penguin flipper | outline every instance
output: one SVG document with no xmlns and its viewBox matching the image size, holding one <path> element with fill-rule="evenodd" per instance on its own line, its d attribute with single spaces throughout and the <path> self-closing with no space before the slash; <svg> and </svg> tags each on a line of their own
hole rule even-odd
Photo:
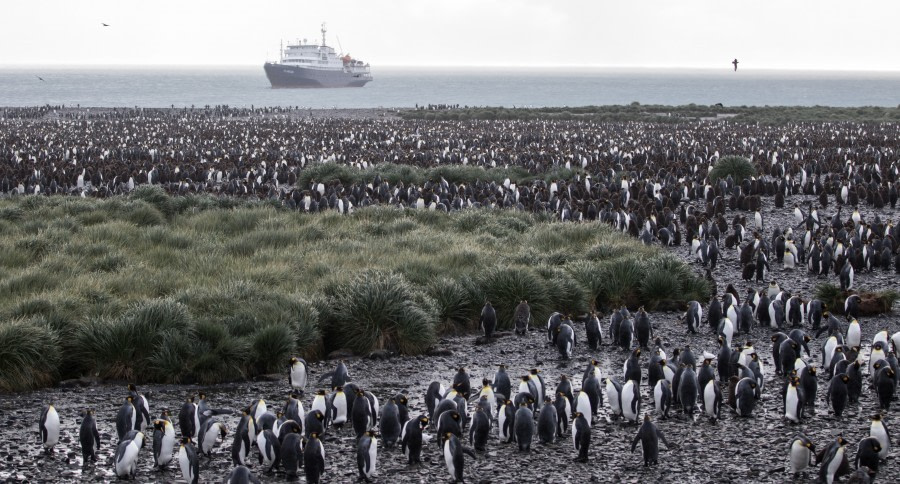
<svg viewBox="0 0 900 484">
<path fill-rule="evenodd" d="M 669 450 L 670 449 L 672 448 L 665 438 L 663 432 L 657 428 L 656 432 L 658 439 L 662 441 L 666 446 Z"/>
<path fill-rule="evenodd" d="M 318 381 L 319 384 L 327 379 L 332 378 L 335 372 L 333 371 L 322 374 L 317 381 Z"/>
<path fill-rule="evenodd" d="M 641 439 L 641 433 L 639 430 L 638 432 L 635 436 L 632 442 L 631 449 L 631 453 L 634 453 L 637 444 Z"/>
<path fill-rule="evenodd" d="M 469 448 L 470 447 L 461 446 L 461 449 L 464 453 L 477 460 L 477 456 L 473 449 Z"/>
</svg>

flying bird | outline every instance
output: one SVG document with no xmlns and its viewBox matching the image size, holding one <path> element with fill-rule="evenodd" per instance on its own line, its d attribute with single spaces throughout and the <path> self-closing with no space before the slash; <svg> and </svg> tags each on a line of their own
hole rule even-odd
<svg viewBox="0 0 900 484">
<path fill-rule="evenodd" d="M 732 63 L 734 66 L 734 71 L 736 71 L 739 63 L 737 59 L 735 58 L 732 62 Z"/>
<path fill-rule="evenodd" d="M 36 76 L 40 81 L 45 82 L 45 81 L 42 77 L 38 76 Z"/>
<path fill-rule="evenodd" d="M 110 25 L 102 22 L 101 23 L 103 27 L 107 27 Z"/>
</svg>

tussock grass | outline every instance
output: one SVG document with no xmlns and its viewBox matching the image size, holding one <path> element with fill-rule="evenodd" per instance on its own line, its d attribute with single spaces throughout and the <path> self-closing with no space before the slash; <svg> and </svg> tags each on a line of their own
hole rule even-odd
<svg viewBox="0 0 900 484">
<path fill-rule="evenodd" d="M 748 158 L 737 156 L 726 156 L 719 159 L 708 175 L 710 182 L 714 182 L 731 176 L 735 183 L 739 183 L 743 180 L 756 174 L 756 168 Z"/>
<path fill-rule="evenodd" d="M 0 323 L 0 391 L 21 391 L 52 384 L 56 377 L 62 359 L 57 337 L 54 331 L 45 326 L 28 319 L 17 319 L 11 321 Z"/>
<path fill-rule="evenodd" d="M 447 214 L 439 211 L 370 207 L 347 216 L 331 212 L 311 215 L 279 210 L 271 205 L 207 196 L 168 198 L 152 186 L 135 197 L 94 200 L 31 196 L 0 201 L 0 305 L 2 321 L 18 321 L 16 331 L 44 331 L 62 359 L 52 371 L 41 370 L 36 387 L 56 378 L 90 374 L 137 381 L 216 383 L 283 369 L 285 355 L 296 354 L 314 360 L 342 347 L 363 354 L 378 348 L 414 355 L 426 351 L 440 333 L 472 330 L 485 300 L 490 300 L 498 312 L 500 328 L 512 327 L 512 312 L 521 300 L 527 299 L 537 322 L 556 310 L 576 315 L 621 304 L 652 306 L 653 298 L 697 299 L 707 286 L 676 260 L 660 257 L 658 249 L 645 247 L 599 223 L 559 224 L 535 214 L 486 209 Z M 318 168 L 311 180 L 326 182 L 326 175 L 359 177 L 432 176 L 415 168 L 383 164 L 369 170 Z M 509 177 L 511 172 L 443 166 L 436 173 L 450 181 L 470 182 L 484 175 Z M 642 279 L 646 270 L 664 270 L 678 275 L 679 292 L 664 291 Z"/>
<path fill-rule="evenodd" d="M 412 285 L 401 274 L 371 270 L 354 277 L 341 292 L 331 295 L 338 331 L 343 335 L 346 347 L 361 355 L 376 350 L 389 350 L 409 354 L 421 353 L 434 343 L 435 337 L 434 327 L 438 317 L 438 311 L 435 303 L 425 292 Z"/>
</svg>

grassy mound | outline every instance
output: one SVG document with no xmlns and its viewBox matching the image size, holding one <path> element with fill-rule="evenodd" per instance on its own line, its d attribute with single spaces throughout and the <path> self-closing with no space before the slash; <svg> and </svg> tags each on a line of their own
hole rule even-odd
<svg viewBox="0 0 900 484">
<path fill-rule="evenodd" d="M 739 183 L 745 179 L 756 175 L 756 169 L 750 160 L 744 157 L 738 156 L 726 156 L 719 159 L 708 175 L 710 182 L 714 182 L 731 176 L 735 183 Z"/>
<path fill-rule="evenodd" d="M 535 322 L 542 322 L 554 310 L 576 315 L 592 309 L 680 304 L 705 294 L 705 281 L 692 275 L 684 265 L 600 223 L 555 223 L 542 216 L 511 211 L 473 210 L 450 214 L 372 206 L 346 217 L 332 212 L 312 215 L 280 210 L 270 204 L 205 197 L 169 197 L 157 189 L 146 188 L 128 198 L 92 199 L 25 197 L 0 201 L 0 287 L 0 340 L 6 353 L 22 370 L 3 371 L 2 388 L 20 389 L 87 374 L 138 381 L 215 383 L 281 371 L 291 354 L 314 360 L 335 350 L 348 348 L 361 355 L 379 348 L 412 355 L 426 351 L 440 333 L 474 330 L 484 301 L 490 300 L 498 312 L 501 328 L 511 327 L 514 307 L 528 299 Z"/>
<path fill-rule="evenodd" d="M 844 306 L 846 298 L 852 294 L 857 294 L 861 297 L 860 310 L 860 316 L 872 316 L 891 312 L 893 304 L 900 298 L 900 293 L 894 290 L 887 290 L 874 292 L 864 289 L 845 291 L 841 291 L 840 287 L 832 284 L 824 283 L 816 286 L 815 293 L 815 297 L 825 303 L 830 311 L 836 314 L 844 314 Z"/>
</svg>

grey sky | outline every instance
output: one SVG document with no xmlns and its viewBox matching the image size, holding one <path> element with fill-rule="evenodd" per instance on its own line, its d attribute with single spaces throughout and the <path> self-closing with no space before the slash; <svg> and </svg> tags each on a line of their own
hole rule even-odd
<svg viewBox="0 0 900 484">
<path fill-rule="evenodd" d="M 320 22 L 327 22 L 329 43 L 338 49 L 338 38 L 343 50 L 376 66 L 523 66 L 726 67 L 737 56 L 743 68 L 870 70 L 900 70 L 900 27 L 900 1 L 781 0 L 597 0 L 457 0 L 440 2 L 423 0 L 342 0 L 322 2 L 284 1 L 106 0 L 102 1 L 30 0 L 5 2 L 0 17 L 0 67 L 25 64 L 48 65 L 110 64 L 258 65 L 277 56 L 279 40 L 303 38 L 318 42 Z"/>
</svg>

